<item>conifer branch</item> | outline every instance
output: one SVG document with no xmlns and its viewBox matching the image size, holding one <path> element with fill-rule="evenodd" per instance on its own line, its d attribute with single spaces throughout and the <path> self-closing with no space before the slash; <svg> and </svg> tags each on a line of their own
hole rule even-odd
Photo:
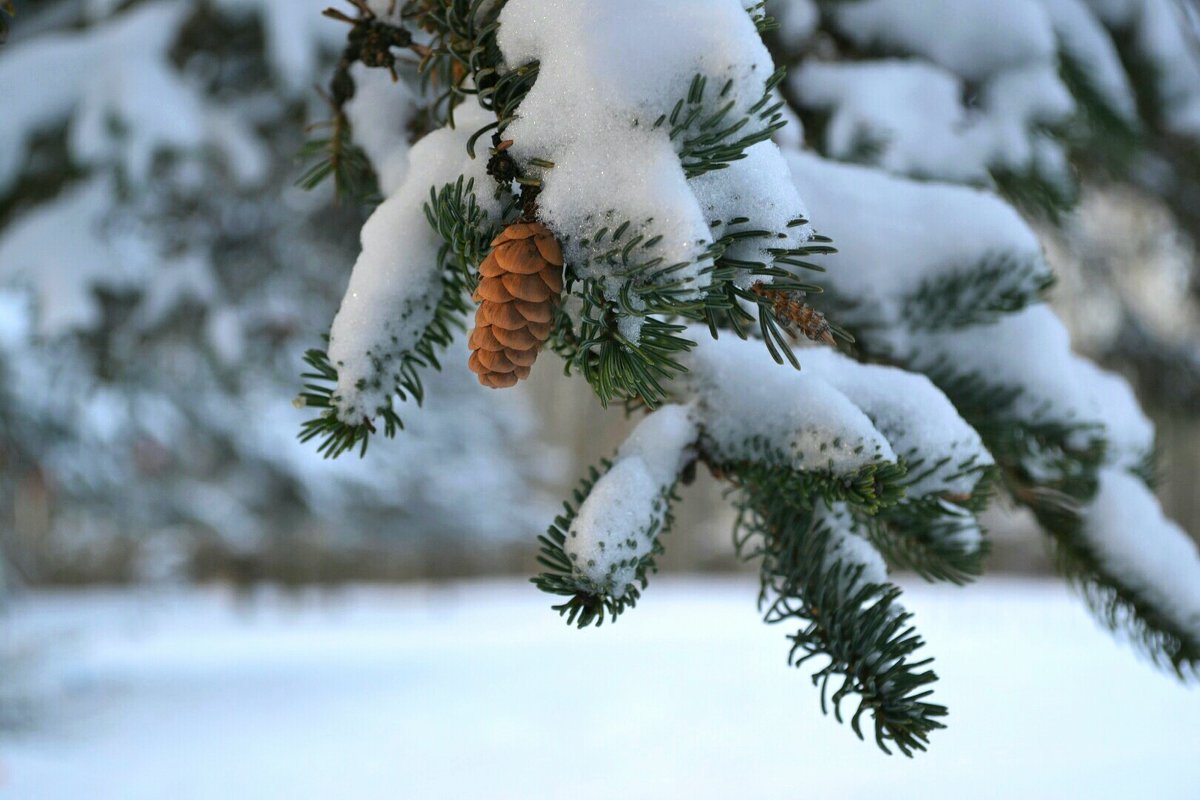
<svg viewBox="0 0 1200 800">
<path fill-rule="evenodd" d="M 388 369 L 394 384 L 394 395 L 374 412 L 383 422 L 383 434 L 391 439 L 404 424 L 393 406 L 397 398 L 402 403 L 411 396 L 419 406 L 425 395 L 420 370 L 427 368 L 440 369 L 439 352 L 450 344 L 457 330 L 464 329 L 464 315 L 470 310 L 469 295 L 476 282 L 474 268 L 495 232 L 482 209 L 477 204 L 473 182 L 461 178 L 431 193 L 424 210 L 429 223 L 441 235 L 444 243 L 439 255 L 442 290 L 432 321 L 411 350 L 377 356 L 382 371 L 384 361 L 390 362 Z M 371 420 L 345 421 L 336 414 L 338 373 L 324 351 L 310 350 L 305 360 L 315 371 L 305 374 L 305 390 L 297 399 L 297 406 L 322 409 L 320 415 L 304 423 L 300 436 L 302 442 L 319 439 L 318 451 L 328 458 L 336 457 L 356 447 L 365 455 L 370 436 L 377 431 Z"/>
<path fill-rule="evenodd" d="M 936 675 L 928 666 L 932 660 L 913 658 L 925 643 L 910 624 L 911 614 L 898 606 L 899 588 L 864 580 L 864 566 L 829 557 L 831 531 L 826 521 L 814 517 L 812 501 L 790 502 L 777 494 L 773 485 L 744 482 L 739 504 L 738 546 L 743 558 L 761 558 L 762 584 L 760 602 L 766 623 L 798 622 L 801 626 L 791 638 L 790 663 L 798 667 L 820 656 L 829 660 L 812 674 L 813 684 L 820 688 L 822 712 L 828 713 L 831 705 L 836 720 L 844 721 L 842 702 L 856 696 L 858 704 L 848 716 L 852 731 L 864 739 L 862 717 L 869 712 L 874 720 L 874 741 L 888 754 L 890 744 L 907 756 L 926 749 L 930 732 L 944 727 L 945 707 L 928 701 Z"/>
<path fill-rule="evenodd" d="M 662 536 L 669 532 L 674 520 L 670 505 L 679 499 L 671 489 L 663 499 L 667 509 L 661 527 L 649 532 L 654 543 L 651 552 L 641 558 L 636 568 L 635 583 L 619 596 L 614 596 L 608 587 L 596 583 L 580 570 L 565 546 L 579 509 L 596 483 L 612 467 L 612 461 L 602 460 L 599 467 L 593 467 L 573 492 L 571 502 L 564 502 L 564 512 L 556 518 L 546 533 L 539 537 L 539 553 L 537 561 L 546 570 L 530 581 L 543 592 L 569 598 L 553 607 L 571 625 L 581 628 L 602 625 L 606 618 L 614 621 L 625 611 L 634 607 L 648 583 L 649 575 L 657 572 L 656 557 L 663 552 Z"/>
</svg>

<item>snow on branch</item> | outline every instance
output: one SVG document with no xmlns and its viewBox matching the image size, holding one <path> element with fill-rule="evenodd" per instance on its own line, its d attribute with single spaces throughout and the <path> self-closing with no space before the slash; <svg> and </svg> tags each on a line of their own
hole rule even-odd
<svg viewBox="0 0 1200 800">
<path fill-rule="evenodd" d="M 338 417 L 348 423 L 362 423 L 390 406 L 392 397 L 402 381 L 403 354 L 414 350 L 435 318 L 444 285 L 439 254 L 445 242 L 428 220 L 425 209 L 432 190 L 465 176 L 479 188 L 491 185 L 482 160 L 469 159 L 464 146 L 474 124 L 484 124 L 487 115 L 480 109 L 468 109 L 462 112 L 459 129 L 445 128 L 427 135 L 411 148 L 407 177 L 398 189 L 374 211 L 362 230 L 362 250 L 357 260 L 343 302 L 330 330 L 329 359 L 338 374 L 334 400 Z M 498 222 L 502 210 L 490 191 L 476 191 L 475 198 L 487 219 Z"/>
<path fill-rule="evenodd" d="M 907 497 L 918 498 L 934 495 L 952 497 L 970 496 L 979 480 L 980 472 L 994 463 L 978 434 L 962 417 L 946 397 L 926 376 L 883 365 L 862 364 L 828 349 L 808 348 L 799 353 L 806 371 L 819 377 L 843 393 L 864 412 L 897 454 L 908 461 L 910 472 L 906 487 Z"/>
<path fill-rule="evenodd" d="M 682 380 L 686 397 L 696 398 L 696 412 L 702 428 L 702 448 L 716 464 L 749 461 L 793 470 L 820 471 L 833 475 L 845 475 L 872 464 L 895 462 L 895 451 L 862 410 L 818 374 L 777 365 L 759 342 L 726 335 L 716 340 L 704 340 L 697 331 L 701 343 L 686 361 L 688 371 Z"/>
<path fill-rule="evenodd" d="M 1034 232 L 1010 206 L 991 194 L 976 189 L 893 177 L 875 169 L 829 161 L 808 153 L 790 150 L 786 155 L 793 180 L 811 208 L 817 228 L 838 243 L 838 255 L 814 260 L 832 267 L 822 279 L 830 295 L 826 306 L 844 326 L 876 330 L 945 329 L 986 321 L 1038 299 L 1052 278 Z"/>
<path fill-rule="evenodd" d="M 1062 146 L 1040 130 L 1064 122 L 1074 111 L 1074 100 L 1060 79 L 1055 32 L 1038 0 L 1013 0 L 999 5 L 989 0 L 959 0 L 948 7 L 942 0 L 868 0 L 828 5 L 831 26 L 867 54 L 922 56 L 926 61 L 879 60 L 854 63 L 807 62 L 791 79 L 790 87 L 802 105 L 831 113 L 822 146 L 836 158 L 866 158 L 902 174 L 974 182 L 983 181 L 990 172 L 1039 175 L 1065 196 L 1074 191 Z M 962 103 L 969 85 L 978 100 L 969 107 Z"/>
<path fill-rule="evenodd" d="M 68 144 L 73 162 L 86 166 L 117 162 L 128 180 L 140 183 L 147 178 L 155 155 L 165 151 L 192 152 L 209 145 L 222 153 L 237 180 L 251 185 L 263 179 L 268 157 L 249 127 L 214 104 L 174 68 L 168 54 L 189 10 L 186 4 L 164 1 L 143 4 L 87 32 L 56 33 L 9 45 L 0 54 L 0 85 L 5 86 L 4 125 L 0 127 L 0 194 L 7 190 L 22 168 L 27 145 L 33 135 L 68 123 Z"/>
<path fill-rule="evenodd" d="M 655 551 L 658 537 L 669 527 L 669 505 L 680 471 L 694 454 L 697 427 L 688 408 L 681 405 L 665 405 L 642 420 L 621 447 L 607 472 L 595 483 L 567 532 L 565 551 L 577 571 L 596 593 L 622 598 L 645 571 L 643 560 Z"/>
<path fill-rule="evenodd" d="M 1112 585 L 1107 591 L 1103 585 L 1086 591 L 1115 628 L 1131 628 L 1133 634 L 1149 641 L 1150 656 L 1167 661 L 1175 670 L 1195 672 L 1200 662 L 1200 554 L 1194 541 L 1176 524 L 1164 516 L 1155 496 L 1138 477 L 1118 468 L 1106 468 L 1100 472 L 1099 488 L 1094 501 L 1085 509 L 1080 534 L 1094 555 L 1100 570 Z M 1136 608 L 1136 617 L 1129 613 Z"/>
<path fill-rule="evenodd" d="M 620 330 L 633 345 L 639 341 L 642 317 L 655 310 L 653 298 L 627 296 L 624 290 L 630 278 L 681 303 L 700 300 L 713 281 L 714 242 L 741 220 L 775 235 L 770 248 L 785 249 L 804 243 L 808 230 L 787 223 L 804 218 L 806 211 L 794 191 L 775 178 L 783 171 L 778 149 L 766 139 L 781 123 L 769 93 L 778 77 L 753 22 L 739 1 L 705 0 L 689 4 L 685 15 L 671 0 L 615 0 L 605 3 L 546 2 L 539 0 L 509 0 L 501 14 L 498 42 L 509 66 L 538 63 L 538 77 L 502 135 L 513 143 L 509 151 L 539 188 L 538 215 L 562 240 L 565 258 L 580 280 L 598 282 L 621 316 L 634 318 Z M 615 229 L 630 233 L 618 249 L 605 234 Z M 774 260 L 761 247 L 755 260 Z"/>
</svg>

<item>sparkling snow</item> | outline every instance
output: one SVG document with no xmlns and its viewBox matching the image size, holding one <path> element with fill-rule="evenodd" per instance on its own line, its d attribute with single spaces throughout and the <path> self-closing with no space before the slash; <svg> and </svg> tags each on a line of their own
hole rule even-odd
<svg viewBox="0 0 1200 800">
<path fill-rule="evenodd" d="M 578 570 L 615 597 L 623 597 L 634 581 L 639 561 L 651 552 L 656 538 L 666 521 L 667 498 L 692 450 L 699 433 L 688 407 L 681 405 L 666 405 L 642 419 L 618 452 L 611 469 L 595 483 L 568 532 L 564 547 Z"/>
</svg>

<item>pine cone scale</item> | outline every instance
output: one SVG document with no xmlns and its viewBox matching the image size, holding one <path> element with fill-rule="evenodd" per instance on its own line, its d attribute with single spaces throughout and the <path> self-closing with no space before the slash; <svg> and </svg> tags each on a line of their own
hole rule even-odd
<svg viewBox="0 0 1200 800">
<path fill-rule="evenodd" d="M 507 303 L 516 298 L 508 289 L 502 277 L 485 277 L 480 282 L 472 298 L 476 302 L 489 301 L 499 303 Z"/>
<path fill-rule="evenodd" d="M 529 240 L 525 239 L 499 246 L 493 251 L 496 255 L 496 260 L 506 272 L 521 274 L 535 274 L 550 265 L 543 259 L 535 243 Z"/>
<path fill-rule="evenodd" d="M 480 304 L 476 312 L 475 327 L 469 338 L 471 353 L 468 364 L 482 385 L 492 388 L 508 388 L 527 377 L 538 353 L 550 334 L 556 305 L 563 288 L 561 248 L 550 230 L 538 222 L 518 222 L 507 226 L 492 242 L 492 248 L 479 267 L 481 280 L 472 298 Z"/>
<path fill-rule="evenodd" d="M 563 287 L 561 272 L 544 271 L 538 275 L 555 296 L 561 294 Z"/>
<path fill-rule="evenodd" d="M 535 243 L 541 257 L 550 264 L 559 267 L 563 267 L 563 260 L 560 246 L 556 239 L 543 237 L 534 239 Z"/>
<path fill-rule="evenodd" d="M 489 328 L 491 335 L 504 347 L 519 350 L 525 350 L 537 347 L 541 342 L 531 334 L 527 328 L 509 331 L 501 328 Z"/>
<path fill-rule="evenodd" d="M 544 303 L 553 295 L 549 286 L 537 275 L 523 275 L 514 273 L 505 276 L 501 279 L 503 287 L 512 299 L 535 303 Z"/>
<path fill-rule="evenodd" d="M 468 342 L 469 346 L 472 350 L 480 349 L 485 350 L 500 350 L 505 348 L 504 344 L 498 340 L 491 326 L 482 326 L 474 329 L 471 334 Z"/>
</svg>

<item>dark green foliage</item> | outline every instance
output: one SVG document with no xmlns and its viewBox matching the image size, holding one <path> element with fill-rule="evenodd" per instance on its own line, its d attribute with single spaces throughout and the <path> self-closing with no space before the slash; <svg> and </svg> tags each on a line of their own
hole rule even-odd
<svg viewBox="0 0 1200 800">
<path fill-rule="evenodd" d="M 1078 201 L 1079 189 L 1074 177 L 1046 174 L 1036 167 L 1020 171 L 999 167 L 992 167 L 991 174 L 997 191 L 1008 201 L 1030 215 L 1045 219 L 1055 224 L 1061 223 L 1064 214 L 1074 208 Z"/>
<path fill-rule="evenodd" d="M 746 9 L 760 34 L 765 34 L 779 28 L 777 21 L 767 13 L 765 8 L 768 4 L 768 0 L 762 0 Z"/>
<path fill-rule="evenodd" d="M 725 254 L 732 243 L 749 238 L 776 239 L 783 233 L 743 228 L 722 236 L 697 259 L 712 262 L 706 270 L 710 286 L 702 291 L 676 277 L 689 263 L 663 265 L 660 258 L 643 258 L 641 253 L 661 238 L 637 232 L 628 221 L 612 227 L 604 225 L 581 244 L 595 248 L 607 244 L 607 248 L 596 252 L 589 264 L 599 262 L 607 271 L 627 279 L 621 295 L 615 302 L 609 298 L 599 280 L 578 280 L 567 289 L 583 303 L 576 328 L 563 321 L 554 334 L 553 348 L 567 360 L 567 369 L 581 371 L 603 403 L 636 398 L 655 408 L 665 396 L 664 383 L 684 371 L 677 358 L 696 344 L 682 335 L 686 325 L 659 317 L 707 323 L 714 336 L 724 328 L 745 339 L 757 329 L 775 360 L 799 366 L 792 352 L 790 336 L 776 317 L 770 300 L 734 283 L 751 284 L 755 279 L 775 281 L 770 286 L 781 291 L 820 292 L 820 287 L 798 281 L 789 269 L 821 269 L 804 259 L 813 254 L 833 252 L 825 237 L 817 237 L 798 247 L 771 250 L 775 265 L 733 259 Z M 639 341 L 634 344 L 619 331 L 621 317 L 638 317 L 642 325 Z M 750 314 L 738 304 L 739 299 L 754 305 L 756 313 Z M 746 224 L 747 218 L 730 220 L 730 225 Z"/>
<path fill-rule="evenodd" d="M 743 116 L 730 118 L 737 101 L 728 94 L 733 87 L 733 79 L 728 79 L 711 103 L 705 97 L 708 86 L 707 78 L 700 75 L 694 76 L 687 97 L 679 100 L 669 114 L 665 114 L 655 121 L 653 128 L 668 126 L 670 138 L 678 142 L 680 160 L 689 179 L 713 170 L 725 168 L 730 163 L 744 157 L 745 150 L 755 144 L 765 141 L 786 124 L 781 112 L 783 100 L 773 101 L 774 91 L 784 78 L 785 70 L 780 68 L 766 80 L 763 97 Z"/>
<path fill-rule="evenodd" d="M 909 570 L 928 581 L 945 581 L 960 585 L 968 583 L 981 575 L 988 551 L 988 541 L 964 546 L 961 536 L 977 524 L 972 513 L 945 504 L 933 498 L 927 498 L 914 503 L 904 503 L 884 511 L 877 516 L 861 520 L 863 533 L 876 547 L 893 568 Z"/>
<path fill-rule="evenodd" d="M 1138 153 L 1145 145 L 1144 134 L 1137 120 L 1130 120 L 1111 106 L 1102 92 L 1098 90 L 1088 70 L 1076 61 L 1060 41 L 1059 51 L 1060 77 L 1076 101 L 1075 119 L 1065 128 L 1065 137 L 1072 149 L 1072 161 L 1084 164 L 1088 168 L 1113 177 L 1127 174 L 1136 160 Z"/>
<path fill-rule="evenodd" d="M 914 291 L 904 297 L 901 314 L 908 328 L 917 331 L 945 330 L 992 322 L 1005 314 L 1014 312 L 1043 299 L 1046 292 L 1054 283 L 1054 277 L 1041 257 L 1022 258 L 1008 252 L 994 252 L 984 257 L 981 261 L 949 274 L 940 274 L 937 279 L 925 278 Z"/>
<path fill-rule="evenodd" d="M 378 381 L 393 381 L 395 397 L 374 411 L 383 421 L 385 436 L 392 437 L 404 425 L 393 406 L 396 398 L 403 402 L 411 396 L 420 405 L 425 395 L 420 370 L 426 368 L 441 369 L 437 353 L 449 345 L 456 329 L 462 330 L 464 315 L 473 307 L 468 298 L 475 285 L 474 269 L 495 233 L 484 213 L 477 205 L 473 181 L 464 182 L 461 176 L 457 182 L 431 192 L 425 211 L 428 220 L 445 241 L 438 257 L 443 287 L 432 322 L 411 350 L 394 353 L 374 354 Z M 320 440 L 319 451 L 327 457 L 335 457 L 356 447 L 365 455 L 370 435 L 377 431 L 371 420 L 345 421 L 336 414 L 337 370 L 323 351 L 312 350 L 307 354 L 306 361 L 314 371 L 305 374 L 305 391 L 297 398 L 300 405 L 322 409 L 320 416 L 305 422 L 300 435 L 301 441 Z"/>
<path fill-rule="evenodd" d="M 417 28 L 427 32 L 433 37 L 419 67 L 423 85 L 435 97 L 428 110 L 436 126 L 453 122 L 454 107 L 471 98 L 484 108 L 495 113 L 498 122 L 478 132 L 477 136 L 493 128 L 503 129 L 512 118 L 518 105 L 536 80 L 538 69 L 536 62 L 502 70 L 503 60 L 496 41 L 499 14 L 505 4 L 488 0 L 409 0 L 403 5 L 402 16 Z"/>
<path fill-rule="evenodd" d="M 332 175 L 334 182 L 335 198 L 360 205 L 375 205 L 378 201 L 378 189 L 374 172 L 364 152 L 353 143 L 350 125 L 343 117 L 316 124 L 313 128 L 329 128 L 329 135 L 315 138 L 306 142 L 296 156 L 298 160 L 309 165 L 295 184 L 306 190 L 314 190 Z"/>
<path fill-rule="evenodd" d="M 831 507 L 836 503 L 846 503 L 865 514 L 873 514 L 898 502 L 903 496 L 907 466 L 902 463 L 877 462 L 867 464 L 851 472 L 838 475 L 816 463 L 810 470 L 795 470 L 778 464 L 787 463 L 785 456 L 769 443 L 759 439 L 751 443 L 756 452 L 752 460 L 722 463 L 715 468 L 716 473 L 738 488 L 752 488 L 763 497 L 775 497 L 781 502 L 809 511 L 817 501 Z"/>
<path fill-rule="evenodd" d="M 827 558 L 832 533 L 828 521 L 815 514 L 810 497 L 800 493 L 779 494 L 776 480 L 762 483 L 752 478 L 740 480 L 738 547 L 743 558 L 761 558 L 762 586 L 760 601 L 766 622 L 799 624 L 788 661 L 798 667 L 817 657 L 828 659 L 813 675 L 813 683 L 820 688 L 822 709 L 827 713 L 830 705 L 838 722 L 844 720 L 842 702 L 857 697 L 857 706 L 849 716 L 851 728 L 863 739 L 862 716 L 869 712 L 873 718 L 875 743 L 888 754 L 890 744 L 908 756 L 927 747 L 929 733 L 944 726 L 945 707 L 927 701 L 937 674 L 928 668 L 932 659 L 913 659 L 924 642 L 909 623 L 911 615 L 898 605 L 899 589 L 891 585 L 864 582 L 862 565 Z"/>
<path fill-rule="evenodd" d="M 634 607 L 648 581 L 648 575 L 657 572 L 656 556 L 663 552 L 661 537 L 669 531 L 672 524 L 671 503 L 678 499 L 672 490 L 664 499 L 666 506 L 665 521 L 660 530 L 652 530 L 653 548 L 637 565 L 636 585 L 629 587 L 623 595 L 616 597 L 578 571 L 564 547 L 578 510 L 596 483 L 611 467 L 611 461 L 603 460 L 599 468 L 592 466 L 588 475 L 573 493 L 572 501 L 564 503 L 564 513 L 557 517 L 546 533 L 539 538 L 540 548 L 537 561 L 547 570 L 531 580 L 539 589 L 550 594 L 568 597 L 566 601 L 552 607 L 572 625 L 581 628 L 594 624 L 600 626 L 607 617 L 614 620 L 627 609 Z"/>
<path fill-rule="evenodd" d="M 616 310 L 606 298 L 598 281 L 582 281 L 574 294 L 585 301 L 577 330 L 570 333 L 570 344 L 555 344 L 556 351 L 565 356 L 567 370 L 578 370 L 593 388 L 603 405 L 613 401 L 638 399 L 652 408 L 660 404 L 667 394 L 664 384 L 684 371 L 677 358 L 694 347 L 695 343 L 680 335 L 687 329 L 684 325 L 650 317 L 645 317 L 637 343 L 627 339 L 619 329 Z M 669 301 L 658 301 L 653 307 L 660 313 L 683 313 L 689 309 L 683 302 L 672 308 Z"/>
</svg>

